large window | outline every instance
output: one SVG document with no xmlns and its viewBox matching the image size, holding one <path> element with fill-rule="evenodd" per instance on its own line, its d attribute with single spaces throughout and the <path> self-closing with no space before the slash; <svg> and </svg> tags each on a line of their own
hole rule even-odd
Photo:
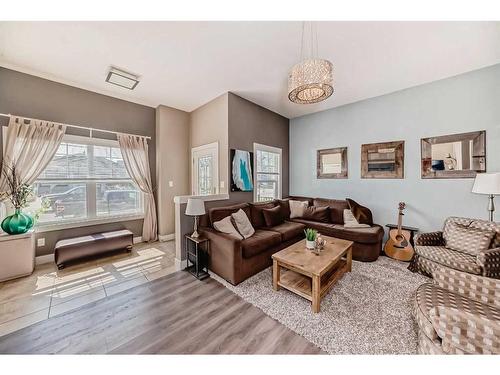
<svg viewBox="0 0 500 375">
<path fill-rule="evenodd" d="M 143 197 L 141 192 L 128 174 L 117 142 L 91 138 L 70 136 L 66 135 L 53 159 L 35 182 L 33 186 L 35 197 L 26 211 L 39 216 L 39 225 L 48 224 L 87 221 L 124 216 L 134 216 L 143 214 Z"/>
<path fill-rule="evenodd" d="M 282 149 L 254 143 L 255 171 L 255 178 L 254 197 L 255 201 L 266 201 L 281 198 L 281 165 Z"/>
</svg>

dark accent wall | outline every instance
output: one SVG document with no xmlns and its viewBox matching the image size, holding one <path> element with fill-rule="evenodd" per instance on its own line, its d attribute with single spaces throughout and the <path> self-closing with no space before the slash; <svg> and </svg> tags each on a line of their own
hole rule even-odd
<svg viewBox="0 0 500 375">
<path fill-rule="evenodd" d="M 153 186 L 156 186 L 155 175 L 155 109 L 150 107 L 141 105 L 59 83 L 0 67 L 0 112 L 58 122 L 91 127 L 102 129 L 148 136 L 153 138 L 149 143 L 149 157 Z M 132 230 L 135 236 L 140 236 L 142 231 L 142 220 L 131 221 L 46 232 L 37 234 L 37 238 L 45 237 L 46 245 L 37 249 L 37 255 L 52 254 L 56 240 L 70 237 L 123 228 Z M 86 135 L 89 133 L 68 128 L 67 134 Z M 114 135 L 94 132 L 94 136 L 115 139 Z M 5 125 L 9 122 L 7 118 L 0 117 L 0 125 Z M 2 135 L 0 131 L 0 149 L 2 153 Z"/>
<path fill-rule="evenodd" d="M 233 149 L 238 149 L 253 152 L 253 146 L 254 142 L 270 146 L 282 148 L 282 196 L 286 198 L 289 194 L 289 119 L 247 100 L 240 97 L 232 93 L 228 93 L 228 153 Z M 233 205 L 243 202 L 253 202 L 253 192 L 231 192 L 230 188 L 231 160 L 228 154 L 229 171 L 229 178 L 227 182 L 229 193 L 229 199 L 227 200 L 205 202 L 205 207 L 208 212 L 208 208 Z M 192 232 L 194 222 L 193 218 L 183 214 L 186 204 L 181 204 L 181 233 L 188 234 Z M 184 241 L 181 242 L 182 252 L 182 259 L 185 259 Z M 206 217 L 200 219 L 200 224 L 204 225 L 207 221 Z"/>
<path fill-rule="evenodd" d="M 229 92 L 228 105 L 228 131 L 229 153 L 231 149 L 238 149 L 253 152 L 253 144 L 258 143 L 270 146 L 277 147 L 282 149 L 282 193 L 283 197 L 288 196 L 289 190 L 289 119 Z M 253 192 L 233 192 L 229 191 L 231 202 L 249 202 L 253 201 Z M 231 161 L 229 157 L 229 174 L 231 174 Z M 230 187 L 230 181 L 227 181 L 228 187 Z"/>
</svg>

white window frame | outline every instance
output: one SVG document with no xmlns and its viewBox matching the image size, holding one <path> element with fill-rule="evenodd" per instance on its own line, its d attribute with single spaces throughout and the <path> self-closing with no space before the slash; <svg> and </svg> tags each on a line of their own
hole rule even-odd
<svg viewBox="0 0 500 375">
<path fill-rule="evenodd" d="M 213 186 L 215 190 L 211 195 L 215 195 L 219 194 L 219 142 L 215 142 L 191 148 L 191 189 L 192 195 L 197 196 L 199 195 L 198 186 L 198 177 L 195 158 L 195 154 L 198 153 L 212 154 L 214 159 L 213 168 L 214 166 L 213 175 Z"/>
<path fill-rule="evenodd" d="M 277 147 L 257 143 L 253 143 L 254 165 L 253 177 L 254 187 L 254 193 L 253 195 L 254 201 L 257 201 L 257 184 L 258 180 L 257 179 L 257 151 L 265 151 L 279 154 L 279 169 L 278 190 L 278 197 L 275 197 L 275 199 L 282 199 L 282 177 L 283 179 L 282 168 L 283 163 L 282 158 L 282 149 Z"/>
<path fill-rule="evenodd" d="M 113 181 L 118 182 L 131 180 L 120 178 L 115 179 L 105 178 L 92 178 L 88 179 L 59 179 L 43 180 L 55 183 L 62 182 L 69 183 L 86 183 L 87 218 L 70 219 L 66 220 L 37 223 L 37 232 L 46 232 L 56 230 L 75 228 L 83 226 L 87 226 L 126 221 L 144 219 L 144 195 L 141 191 L 142 206 L 143 212 L 139 213 L 119 215 L 97 215 L 95 198 L 96 192 L 95 188 L 96 183 Z M 119 147 L 118 141 L 98 138 L 93 138 L 82 136 L 70 135 L 66 134 L 63 138 L 62 142 L 74 143 L 99 146 L 112 147 Z M 5 150 L 7 134 L 7 127 L 4 126 L 2 130 L 3 142 L 3 149 Z"/>
</svg>

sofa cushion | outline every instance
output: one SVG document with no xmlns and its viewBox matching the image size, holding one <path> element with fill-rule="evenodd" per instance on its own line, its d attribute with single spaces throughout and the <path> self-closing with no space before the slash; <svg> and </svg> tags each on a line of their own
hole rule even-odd
<svg viewBox="0 0 500 375">
<path fill-rule="evenodd" d="M 351 210 L 349 209 L 344 209 L 344 227 L 347 228 L 367 228 L 371 226 L 367 224 L 362 224 L 358 223 Z"/>
<path fill-rule="evenodd" d="M 349 206 L 346 200 L 325 199 L 321 198 L 315 198 L 312 205 L 321 207 L 325 206 L 329 207 L 330 211 L 329 210 L 330 216 L 330 222 L 341 225 L 344 224 L 343 215 L 343 209 L 349 209 Z"/>
<path fill-rule="evenodd" d="M 326 223 L 329 222 L 329 207 L 310 206 L 305 208 L 302 217 L 303 219 Z"/>
<path fill-rule="evenodd" d="M 219 232 L 227 234 L 235 238 L 239 239 L 243 239 L 243 237 L 238 231 L 233 224 L 231 216 L 227 216 L 221 220 L 214 222 L 213 225 L 214 229 L 218 231 Z"/>
<path fill-rule="evenodd" d="M 447 236 L 446 247 L 449 249 L 459 251 L 470 255 L 477 256 L 482 251 L 489 249 L 492 240 L 496 233 L 490 230 L 485 230 L 463 226 L 458 224 L 449 225 L 449 230 Z"/>
<path fill-rule="evenodd" d="M 296 238 L 304 236 L 304 230 L 306 227 L 304 224 L 287 221 L 283 222 L 283 223 L 273 227 L 269 228 L 270 231 L 274 231 L 280 233 L 283 242 Z"/>
<path fill-rule="evenodd" d="M 361 205 L 354 201 L 354 200 L 347 198 L 346 200 L 354 216 L 358 222 L 358 223 L 363 224 L 373 225 L 373 220 L 371 211 L 368 208 Z"/>
<path fill-rule="evenodd" d="M 291 219 L 295 218 L 299 218 L 303 216 L 305 210 L 308 206 L 309 205 L 307 201 L 303 201 L 289 200 L 290 212 L 290 217 Z"/>
<path fill-rule="evenodd" d="M 476 257 L 471 255 L 448 249 L 443 246 L 415 246 L 415 253 L 422 257 L 448 267 L 466 272 L 480 275 L 482 270 L 480 266 L 476 263 Z"/>
<path fill-rule="evenodd" d="M 251 216 L 250 216 L 252 224 L 255 228 L 259 228 L 266 227 L 266 224 L 262 210 L 264 209 L 273 208 L 277 206 L 277 202 L 273 201 L 268 202 L 263 202 L 249 203 Z"/>
<path fill-rule="evenodd" d="M 284 220 L 286 220 L 290 219 L 290 208 L 289 199 L 279 199 L 277 200 L 276 201 L 278 205 L 279 205 L 281 209 L 281 213 Z"/>
<path fill-rule="evenodd" d="M 279 245 L 281 242 L 281 234 L 277 232 L 267 230 L 257 229 L 254 234 L 250 237 L 241 241 L 243 257 L 248 258 L 252 257 L 264 251 L 265 251 L 271 247 Z"/>
<path fill-rule="evenodd" d="M 250 209 L 248 203 L 241 203 L 243 204 L 231 205 L 233 206 L 215 207 L 208 209 L 208 214 L 210 219 L 210 223 L 213 227 L 213 222 L 219 221 L 226 217 L 227 217 L 241 209 L 246 213 L 250 219 Z"/>
<path fill-rule="evenodd" d="M 379 225 L 374 225 L 368 228 L 346 228 L 342 225 L 328 223 L 324 223 L 307 220 L 300 218 L 292 219 L 292 221 L 304 224 L 307 227 L 318 230 L 321 234 L 360 243 L 371 244 L 379 242 L 383 239 L 384 231 Z"/>
<path fill-rule="evenodd" d="M 313 203 L 314 199 L 312 198 L 301 196 L 289 196 L 288 198 L 289 200 L 304 201 L 308 202 L 308 206 L 313 205 Z"/>
<path fill-rule="evenodd" d="M 278 206 L 271 208 L 267 208 L 262 210 L 263 215 L 265 220 L 266 227 L 273 227 L 279 225 L 284 222 L 284 219 L 282 215 L 282 209 L 278 204 Z"/>
<path fill-rule="evenodd" d="M 251 237 L 254 233 L 255 231 L 248 217 L 242 209 L 241 209 L 231 215 L 235 227 L 241 235 L 245 238 Z"/>
</svg>

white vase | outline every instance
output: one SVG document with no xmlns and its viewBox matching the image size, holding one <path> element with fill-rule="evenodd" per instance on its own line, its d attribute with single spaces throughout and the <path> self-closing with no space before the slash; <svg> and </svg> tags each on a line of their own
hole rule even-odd
<svg viewBox="0 0 500 375">
<path fill-rule="evenodd" d="M 312 250 L 315 248 L 315 241 L 312 241 L 306 240 L 306 248 Z"/>
</svg>

